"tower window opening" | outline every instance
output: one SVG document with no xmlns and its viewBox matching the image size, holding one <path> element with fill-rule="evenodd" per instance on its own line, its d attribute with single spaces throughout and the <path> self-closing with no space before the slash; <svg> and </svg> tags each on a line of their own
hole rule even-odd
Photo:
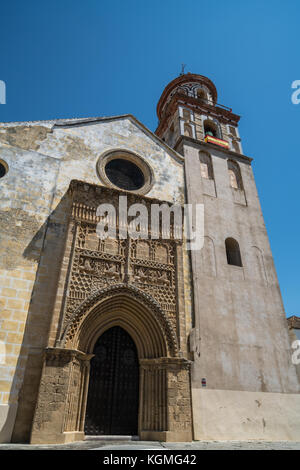
<svg viewBox="0 0 300 470">
<path fill-rule="evenodd" d="M 204 122 L 204 134 L 207 135 L 217 138 L 220 138 L 217 125 L 212 121 L 211 120 L 207 120 L 205 121 Z"/>
<path fill-rule="evenodd" d="M 197 98 L 201 101 L 207 101 L 206 95 L 203 89 L 199 88 L 197 90 Z"/>
<path fill-rule="evenodd" d="M 190 121 L 191 116 L 189 115 L 191 114 L 189 110 L 185 109 L 183 111 L 183 118 L 186 122 Z"/>
<path fill-rule="evenodd" d="M 199 152 L 200 166 L 201 177 L 204 178 L 208 179 L 212 179 L 214 178 L 213 173 L 213 169 L 212 164 L 211 157 L 208 153 L 204 152 L 200 151 L 202 152 Z"/>
<path fill-rule="evenodd" d="M 184 126 L 184 135 L 189 137 L 193 137 L 192 133 L 192 129 L 190 125 L 185 123 Z"/>
<path fill-rule="evenodd" d="M 227 258 L 227 263 L 230 265 L 239 266 L 237 267 L 242 267 L 242 263 L 239 245 L 237 241 L 235 239 L 231 238 L 227 238 L 225 241 L 226 252 Z"/>
<path fill-rule="evenodd" d="M 238 153 L 240 153 L 240 149 L 239 145 L 237 141 L 232 141 L 233 150 Z"/>
<path fill-rule="evenodd" d="M 229 126 L 229 129 L 231 133 L 234 137 L 237 137 L 236 128 L 232 126 Z"/>
<path fill-rule="evenodd" d="M 232 188 L 237 189 L 238 189 L 238 183 L 236 173 L 231 169 L 228 170 L 230 180 L 230 184 Z"/>
<path fill-rule="evenodd" d="M 201 176 L 204 178 L 209 179 L 209 174 L 208 167 L 207 163 L 203 162 L 200 163 L 201 172 Z"/>
<path fill-rule="evenodd" d="M 228 166 L 228 172 L 230 184 L 231 187 L 235 189 L 243 190 L 243 187 L 241 174 L 240 169 L 237 163 L 230 160 L 227 162 Z"/>
</svg>

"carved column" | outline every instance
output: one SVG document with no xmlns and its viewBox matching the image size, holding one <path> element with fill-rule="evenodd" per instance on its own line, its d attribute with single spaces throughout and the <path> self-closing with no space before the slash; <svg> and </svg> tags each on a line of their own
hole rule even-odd
<svg viewBox="0 0 300 470">
<path fill-rule="evenodd" d="M 139 433 L 142 440 L 183 441 L 192 441 L 192 433 L 191 399 L 190 390 L 190 361 L 180 358 L 161 358 L 157 359 L 144 359 L 140 360 L 141 370 L 140 411 Z"/>
<path fill-rule="evenodd" d="M 74 350 L 57 348 L 48 348 L 45 352 L 45 357 L 39 392 L 31 434 L 31 444 L 46 443 L 61 443 L 72 442 L 76 440 L 80 440 L 84 438 L 84 420 L 87 392 L 89 373 L 89 362 L 93 355 Z"/>
</svg>

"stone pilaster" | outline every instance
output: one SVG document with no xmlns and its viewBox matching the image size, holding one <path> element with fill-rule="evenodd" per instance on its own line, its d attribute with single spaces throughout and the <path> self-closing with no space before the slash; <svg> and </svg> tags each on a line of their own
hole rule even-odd
<svg viewBox="0 0 300 470">
<path fill-rule="evenodd" d="M 82 439 L 84 438 L 84 419 L 89 373 L 89 362 L 92 356 L 75 350 L 56 348 L 48 348 L 45 352 L 45 357 L 37 404 L 33 424 L 31 435 L 31 444 L 50 443 L 64 443 Z"/>
<path fill-rule="evenodd" d="M 144 359 L 140 361 L 141 367 L 140 424 L 140 435 L 142 440 L 183 441 L 192 441 L 192 424 L 191 407 L 190 384 L 190 361 L 182 358 L 160 358 L 158 359 Z"/>
</svg>

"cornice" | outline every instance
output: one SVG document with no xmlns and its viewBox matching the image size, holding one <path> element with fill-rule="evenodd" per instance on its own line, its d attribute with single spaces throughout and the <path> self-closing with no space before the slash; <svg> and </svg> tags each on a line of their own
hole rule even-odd
<svg viewBox="0 0 300 470">
<path fill-rule="evenodd" d="M 214 150 L 229 156 L 232 159 L 240 160 L 249 164 L 253 161 L 253 158 L 227 149 L 219 147 L 216 145 L 202 141 L 186 136 L 181 135 L 175 145 L 175 148 L 178 148 L 180 144 L 185 143 L 184 140 L 185 141 L 192 144 L 197 147 L 202 147 L 208 150 Z"/>
<path fill-rule="evenodd" d="M 168 121 L 176 111 L 179 105 L 183 105 L 188 108 L 195 112 L 203 113 L 216 118 L 223 124 L 228 124 L 237 125 L 240 119 L 240 116 L 234 113 L 228 109 L 228 110 L 217 105 L 212 105 L 204 102 L 200 102 L 197 98 L 191 97 L 179 92 L 176 92 L 171 99 L 166 111 L 166 113 L 162 118 L 156 130 L 155 131 L 156 135 L 162 135 L 164 131 L 168 125 Z"/>
</svg>

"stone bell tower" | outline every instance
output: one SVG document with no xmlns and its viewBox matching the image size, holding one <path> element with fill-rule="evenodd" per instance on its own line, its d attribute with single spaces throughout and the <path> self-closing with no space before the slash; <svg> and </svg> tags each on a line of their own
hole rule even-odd
<svg viewBox="0 0 300 470">
<path fill-rule="evenodd" d="M 187 203 L 203 204 L 205 217 L 204 224 L 205 242 L 202 250 L 191 252 L 191 266 L 194 297 L 193 327 L 189 336 L 189 346 L 193 358 L 192 377 L 193 416 L 195 439 L 300 439 L 300 389 L 290 347 L 286 319 L 278 282 L 252 170 L 252 159 L 243 154 L 238 128 L 239 116 L 233 113 L 231 109 L 217 103 L 217 90 L 212 81 L 201 75 L 187 73 L 179 76 L 166 86 L 157 105 L 159 123 L 156 133 L 166 143 L 184 156 Z"/>
</svg>

